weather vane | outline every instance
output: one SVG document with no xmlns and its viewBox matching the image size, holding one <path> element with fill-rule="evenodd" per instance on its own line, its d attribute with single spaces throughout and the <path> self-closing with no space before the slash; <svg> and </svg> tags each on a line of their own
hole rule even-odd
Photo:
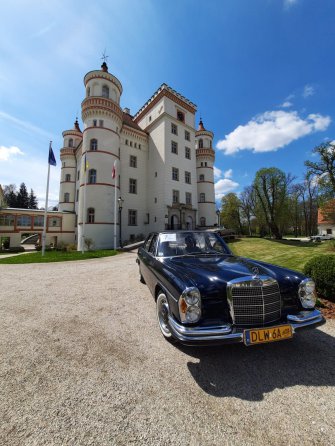
<svg viewBox="0 0 335 446">
<path fill-rule="evenodd" d="M 100 58 L 104 61 L 103 62 L 107 63 L 107 60 L 109 56 L 106 55 L 106 49 L 105 49 L 102 55 L 102 58 Z"/>
</svg>

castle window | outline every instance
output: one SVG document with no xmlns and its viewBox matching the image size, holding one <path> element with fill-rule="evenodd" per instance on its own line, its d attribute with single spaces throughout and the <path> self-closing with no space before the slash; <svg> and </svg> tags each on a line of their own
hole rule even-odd
<svg viewBox="0 0 335 446">
<path fill-rule="evenodd" d="M 155 177 L 157 177 L 157 172 L 155 172 Z"/>
<path fill-rule="evenodd" d="M 131 140 L 130 142 L 130 146 L 132 147 L 133 146 L 133 142 Z"/>
<path fill-rule="evenodd" d="M 60 227 L 61 225 L 61 218 L 59 217 L 54 217 L 50 219 L 49 218 L 48 224 L 49 228 L 50 226 L 55 227 Z"/>
<path fill-rule="evenodd" d="M 95 169 L 90 169 L 89 172 L 89 181 L 88 179 L 89 184 L 95 184 L 96 182 L 97 173 Z"/>
<path fill-rule="evenodd" d="M 66 165 L 64 161 L 62 164 L 62 167 L 65 167 Z"/>
<path fill-rule="evenodd" d="M 73 147 L 73 139 L 71 138 L 70 137 L 68 145 L 69 147 Z"/>
<path fill-rule="evenodd" d="M 205 162 L 205 167 L 207 167 L 207 162 Z"/>
<path fill-rule="evenodd" d="M 186 130 L 185 131 L 185 140 L 190 141 L 190 132 Z"/>
<path fill-rule="evenodd" d="M 134 147 L 137 148 L 137 144 L 138 143 L 134 142 Z"/>
<path fill-rule="evenodd" d="M 175 204 L 179 203 L 179 191 L 177 190 L 173 190 L 173 203 Z"/>
<path fill-rule="evenodd" d="M 109 87 L 107 85 L 103 85 L 102 90 L 102 97 L 107 98 L 109 98 Z"/>
<path fill-rule="evenodd" d="M 171 141 L 171 152 L 175 154 L 178 154 L 178 143 L 174 141 Z"/>
<path fill-rule="evenodd" d="M 153 117 L 149 116 L 149 122 L 151 122 L 152 118 Z"/>
<path fill-rule="evenodd" d="M 200 202 L 205 202 L 205 193 L 200 193 Z"/>
<path fill-rule="evenodd" d="M 90 150 L 93 151 L 97 151 L 98 147 L 98 143 L 97 139 L 91 139 L 90 142 Z"/>
<path fill-rule="evenodd" d="M 191 149 L 189 147 L 185 147 L 185 158 L 190 159 L 191 159 Z"/>
<path fill-rule="evenodd" d="M 179 111 L 177 111 L 177 117 L 178 121 L 184 122 L 185 120 L 185 116 L 183 112 Z"/>
<path fill-rule="evenodd" d="M 172 169 L 172 180 L 179 181 L 179 169 L 174 167 Z"/>
<path fill-rule="evenodd" d="M 212 148 L 212 142 L 213 141 L 209 140 L 209 147 Z"/>
<path fill-rule="evenodd" d="M 137 210 L 129 209 L 128 212 L 128 225 L 131 226 L 136 226 L 137 224 Z"/>
<path fill-rule="evenodd" d="M 201 217 L 200 220 L 200 226 L 206 226 L 206 218 L 205 217 Z"/>
<path fill-rule="evenodd" d="M 126 139 L 125 142 L 126 145 L 128 145 L 128 139 Z"/>
<path fill-rule="evenodd" d="M 185 199 L 186 203 L 186 204 L 191 205 L 192 203 L 192 194 L 190 192 L 186 192 L 185 196 L 186 200 Z"/>
<path fill-rule="evenodd" d="M 136 194 L 137 194 L 137 180 L 135 179 L 130 178 L 129 181 L 129 193 Z"/>
<path fill-rule="evenodd" d="M 199 139 L 198 147 L 201 148 L 203 148 L 203 139 Z"/>
<path fill-rule="evenodd" d="M 77 174 L 77 180 L 81 179 L 80 178 L 80 172 L 78 169 Z"/>
<path fill-rule="evenodd" d="M 70 174 L 66 174 L 65 177 L 65 181 L 67 182 L 71 181 L 71 175 Z"/>
<path fill-rule="evenodd" d="M 140 145 L 139 143 L 138 148 L 141 149 L 141 144 Z"/>
<path fill-rule="evenodd" d="M 154 203 L 157 203 L 157 197 L 154 198 Z"/>
<path fill-rule="evenodd" d="M 87 222 L 90 223 L 94 223 L 95 219 L 95 209 L 93 208 L 88 208 L 87 213 Z"/>
<path fill-rule="evenodd" d="M 136 156 L 130 155 L 130 167 L 132 167 L 136 168 L 137 166 L 137 158 Z"/>
<path fill-rule="evenodd" d="M 97 125 L 97 120 L 93 120 L 93 126 L 96 127 Z"/>
<path fill-rule="evenodd" d="M 178 135 L 178 128 L 176 124 L 172 123 L 171 124 L 171 133 L 175 135 Z"/>
<path fill-rule="evenodd" d="M 186 171 L 185 172 L 185 183 L 190 184 L 191 184 L 191 173 Z"/>
<path fill-rule="evenodd" d="M 104 121 L 103 120 L 99 120 L 99 126 L 102 127 L 104 126 Z"/>
<path fill-rule="evenodd" d="M 64 192 L 64 202 L 67 202 L 65 203 L 69 202 L 70 198 L 70 194 L 66 192 L 65 194 Z"/>
<path fill-rule="evenodd" d="M 77 188 L 76 193 L 76 202 L 78 202 L 79 196 L 79 191 Z"/>
<path fill-rule="evenodd" d="M 90 87 L 87 87 L 86 93 L 87 91 L 87 97 L 91 96 L 90 95 Z"/>
<path fill-rule="evenodd" d="M 199 177 L 199 181 L 203 182 L 205 179 L 205 178 L 203 174 L 202 173 Z"/>
</svg>

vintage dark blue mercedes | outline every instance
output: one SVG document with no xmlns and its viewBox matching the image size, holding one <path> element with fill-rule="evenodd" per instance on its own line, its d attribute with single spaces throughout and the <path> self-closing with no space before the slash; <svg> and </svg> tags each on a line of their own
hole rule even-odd
<svg viewBox="0 0 335 446">
<path fill-rule="evenodd" d="M 233 255 L 223 239 L 215 232 L 203 231 L 167 231 L 159 233 L 151 233 L 138 251 L 137 262 L 139 266 L 140 280 L 146 283 L 156 302 L 156 311 L 160 330 L 166 339 L 179 342 L 187 345 L 243 342 L 247 345 L 259 344 L 292 338 L 297 330 L 315 327 L 325 322 L 321 312 L 315 309 L 316 295 L 314 282 L 300 273 L 270 264 Z"/>
</svg>

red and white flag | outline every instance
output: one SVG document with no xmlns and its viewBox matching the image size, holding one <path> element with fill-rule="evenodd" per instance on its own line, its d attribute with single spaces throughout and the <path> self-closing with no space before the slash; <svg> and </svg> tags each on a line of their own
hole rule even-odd
<svg viewBox="0 0 335 446">
<path fill-rule="evenodd" d="M 112 178 L 115 179 L 116 175 L 116 171 L 117 161 L 115 160 L 113 165 L 112 174 Z"/>
</svg>

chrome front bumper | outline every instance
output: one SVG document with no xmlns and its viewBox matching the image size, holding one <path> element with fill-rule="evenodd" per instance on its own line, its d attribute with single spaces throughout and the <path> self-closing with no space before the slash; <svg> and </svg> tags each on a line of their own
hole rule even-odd
<svg viewBox="0 0 335 446">
<path fill-rule="evenodd" d="M 229 324 L 206 327 L 186 327 L 179 323 L 171 316 L 169 316 L 169 323 L 171 331 L 174 337 L 184 344 L 201 344 L 220 343 L 224 344 L 235 343 L 239 343 L 244 341 L 243 331 L 236 331 L 236 329 L 233 325 Z M 312 328 L 324 324 L 326 321 L 319 310 L 312 310 L 310 311 L 302 311 L 295 315 L 288 315 L 286 322 L 282 321 L 277 324 L 271 325 L 272 327 L 278 325 L 291 324 L 293 334 L 298 330 L 304 328 Z M 247 329 L 253 329 L 251 327 Z"/>
</svg>

